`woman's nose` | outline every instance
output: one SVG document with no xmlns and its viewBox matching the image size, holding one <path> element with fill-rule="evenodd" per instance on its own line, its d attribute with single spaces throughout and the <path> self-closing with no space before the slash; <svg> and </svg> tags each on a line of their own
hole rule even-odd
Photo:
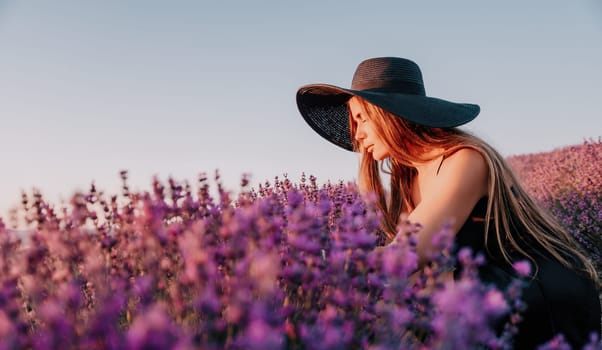
<svg viewBox="0 0 602 350">
<path fill-rule="evenodd" d="M 360 126 L 358 125 L 355 132 L 355 136 L 354 137 L 356 141 L 361 141 L 364 137 L 365 139 L 365 134 Z"/>
</svg>

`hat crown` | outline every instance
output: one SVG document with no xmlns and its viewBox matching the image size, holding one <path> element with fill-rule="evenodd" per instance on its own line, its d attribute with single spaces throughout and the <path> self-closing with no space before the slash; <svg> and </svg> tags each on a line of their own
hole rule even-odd
<svg viewBox="0 0 602 350">
<path fill-rule="evenodd" d="M 414 62 L 408 59 L 396 57 L 379 57 L 365 60 L 359 64 L 355 72 L 352 80 L 351 89 L 356 90 L 364 90 L 393 92 L 426 96 L 421 70 L 418 65 Z"/>
</svg>

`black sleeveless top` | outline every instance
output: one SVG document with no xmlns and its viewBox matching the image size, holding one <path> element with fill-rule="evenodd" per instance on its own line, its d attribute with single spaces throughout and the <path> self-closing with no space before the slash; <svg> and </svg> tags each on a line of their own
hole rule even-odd
<svg viewBox="0 0 602 350">
<path fill-rule="evenodd" d="M 532 349 L 549 340 L 558 333 L 562 333 L 574 349 L 581 349 L 589 340 L 590 332 L 601 332 L 601 309 L 599 295 L 595 285 L 587 276 L 580 272 L 567 268 L 540 248 L 525 234 L 521 234 L 519 228 L 515 233 L 522 248 L 534 258 L 537 268 L 533 267 L 531 272 L 536 272 L 523 291 L 522 299 L 528 305 L 522 320 L 518 325 L 518 333 L 514 340 L 514 349 Z M 469 247 L 473 253 L 481 252 L 487 262 L 479 268 L 479 277 L 484 284 L 492 284 L 503 291 L 517 275 L 512 267 L 502 256 L 493 225 L 489 227 L 487 245 L 485 243 L 485 216 L 487 205 L 487 197 L 483 197 L 475 206 L 470 215 L 455 237 L 454 243 L 456 252 L 463 247 Z M 513 261 L 527 259 L 511 249 L 507 241 L 501 240 Z M 494 325 L 499 334 L 502 330 L 506 319 L 501 319 Z M 461 275 L 459 265 L 453 273 L 456 279 Z"/>
</svg>

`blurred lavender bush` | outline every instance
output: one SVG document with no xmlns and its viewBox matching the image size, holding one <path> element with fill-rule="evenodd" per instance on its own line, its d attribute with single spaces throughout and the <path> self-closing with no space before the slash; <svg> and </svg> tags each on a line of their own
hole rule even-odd
<svg viewBox="0 0 602 350">
<path fill-rule="evenodd" d="M 102 349 L 434 349 L 511 348 L 516 322 L 520 322 L 520 278 L 505 292 L 479 283 L 474 274 L 482 258 L 462 249 L 457 257 L 450 255 L 452 238 L 445 226 L 434 240 L 441 253 L 432 257 L 433 264 L 416 274 L 416 226 L 402 222 L 396 243 L 384 249 L 376 248 L 380 217 L 371 199 L 359 197 L 355 183 L 318 184 L 316 178 L 302 176 L 297 184 L 285 177 L 250 188 L 245 176 L 237 196 L 223 188 L 217 173 L 212 180 L 202 173 L 195 186 L 169 178 L 166 184 L 155 178 L 150 191 L 139 193 L 129 191 L 126 172 L 122 172 L 123 193 L 107 196 L 92 185 L 88 193 L 75 194 L 66 208 L 55 208 L 39 193 L 23 194 L 21 209 L 10 217 L 12 225 L 22 216 L 33 232 L 23 241 L 0 221 L 0 349 L 58 349 L 73 348 Z M 450 284 L 448 272 L 457 260 L 464 266 L 462 278 Z M 560 335 L 544 345 L 546 349 L 565 349 L 566 344 Z M 500 335 L 489 327 L 502 316 L 510 320 Z M 570 217 L 581 204 L 568 199 L 561 204 Z M 593 337 L 589 348 L 601 348 L 600 339 Z M 598 215 L 591 225 L 599 229 L 601 220 Z M 599 185 L 595 198 L 592 203 L 599 206 Z"/>
<path fill-rule="evenodd" d="M 602 279 L 602 139 L 586 141 L 582 144 L 565 147 L 549 152 L 510 157 L 509 162 L 516 171 L 527 190 L 544 207 L 550 210 L 579 242 L 583 250 L 593 261 Z"/>
</svg>

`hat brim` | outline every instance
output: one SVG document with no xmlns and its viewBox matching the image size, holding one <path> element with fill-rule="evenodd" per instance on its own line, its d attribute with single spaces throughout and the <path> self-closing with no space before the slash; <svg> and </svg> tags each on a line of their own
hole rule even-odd
<svg viewBox="0 0 602 350">
<path fill-rule="evenodd" d="M 326 84 L 312 84 L 301 87 L 297 92 L 296 100 L 299 111 L 310 127 L 323 137 L 334 144 L 347 150 L 353 151 L 353 147 L 349 127 L 349 113 L 346 103 L 353 96 L 358 96 L 375 105 L 380 107 L 396 116 L 421 125 L 443 128 L 456 127 L 467 123 L 474 119 L 480 112 L 480 108 L 477 104 L 458 103 L 427 96 L 369 90 L 354 90 Z"/>
</svg>

